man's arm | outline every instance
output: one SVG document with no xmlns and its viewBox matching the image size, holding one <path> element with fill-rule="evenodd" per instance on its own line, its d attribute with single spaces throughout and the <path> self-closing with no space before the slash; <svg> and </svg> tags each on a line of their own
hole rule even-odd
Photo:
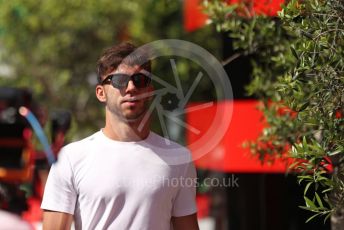
<svg viewBox="0 0 344 230">
<path fill-rule="evenodd" d="M 197 215 L 196 213 L 194 214 L 185 216 L 177 217 L 172 217 L 172 221 L 173 229 L 176 230 L 199 230 L 199 228 L 197 220 Z"/>
<path fill-rule="evenodd" d="M 43 215 L 43 230 L 52 230 L 50 229 L 59 230 L 69 230 L 71 229 L 71 225 L 73 221 L 73 215 L 67 213 L 44 210 Z"/>
</svg>

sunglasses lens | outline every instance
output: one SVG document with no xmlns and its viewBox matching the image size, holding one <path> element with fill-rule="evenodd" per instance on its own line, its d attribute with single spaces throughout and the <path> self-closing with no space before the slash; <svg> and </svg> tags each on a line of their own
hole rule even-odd
<svg viewBox="0 0 344 230">
<path fill-rule="evenodd" d="M 142 73 L 137 73 L 132 76 L 132 78 L 134 85 L 138 88 L 144 88 L 148 86 L 151 80 L 150 77 Z"/>
<path fill-rule="evenodd" d="M 121 88 L 126 87 L 130 79 L 130 76 L 125 74 L 114 74 L 114 76 L 112 78 L 112 83 L 115 88 Z"/>
</svg>

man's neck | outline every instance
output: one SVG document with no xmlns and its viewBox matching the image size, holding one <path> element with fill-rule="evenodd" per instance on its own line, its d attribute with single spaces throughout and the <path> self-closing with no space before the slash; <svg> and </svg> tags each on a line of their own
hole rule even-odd
<svg viewBox="0 0 344 230">
<path fill-rule="evenodd" d="M 122 141 L 126 142 L 133 141 L 138 141 L 143 140 L 147 138 L 150 132 L 149 127 L 149 121 L 145 122 L 144 126 L 142 128 L 140 127 L 141 119 L 136 121 L 124 121 L 112 116 L 107 116 L 106 119 L 106 123 L 104 129 L 103 127 L 103 132 L 105 135 L 111 139 L 118 141 Z"/>
</svg>

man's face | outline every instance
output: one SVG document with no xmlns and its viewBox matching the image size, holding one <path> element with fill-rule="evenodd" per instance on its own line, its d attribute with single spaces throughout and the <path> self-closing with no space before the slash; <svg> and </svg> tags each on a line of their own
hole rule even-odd
<svg viewBox="0 0 344 230">
<path fill-rule="evenodd" d="M 143 88 L 138 88 L 134 85 L 132 79 L 128 83 L 127 87 L 123 87 L 119 89 L 112 86 L 112 84 L 107 84 L 103 85 L 106 97 L 106 101 L 105 101 L 107 109 L 114 115 L 129 122 L 132 121 L 136 121 L 142 119 L 146 111 L 147 111 L 150 98 L 148 94 L 154 89 L 151 85 Z M 125 64 L 120 64 L 118 68 L 107 74 L 106 76 L 119 73 L 123 74 L 132 75 L 143 70 L 139 65 L 134 66 L 130 66 Z M 143 93 L 146 96 L 142 96 Z"/>
</svg>

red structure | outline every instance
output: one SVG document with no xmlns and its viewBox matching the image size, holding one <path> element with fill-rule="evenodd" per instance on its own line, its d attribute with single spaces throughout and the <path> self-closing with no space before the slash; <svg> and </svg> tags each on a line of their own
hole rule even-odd
<svg viewBox="0 0 344 230">
<path fill-rule="evenodd" d="M 208 18 L 204 12 L 201 4 L 202 0 L 184 0 L 184 27 L 186 31 L 190 32 L 204 26 Z M 233 4 L 244 3 L 249 7 L 247 7 L 250 14 L 251 15 L 257 14 L 258 15 L 276 16 L 278 11 L 281 10 L 281 4 L 284 3 L 284 0 L 227 0 L 228 4 Z"/>
<path fill-rule="evenodd" d="M 254 100 L 234 100 L 220 102 L 213 106 L 187 113 L 186 119 L 188 124 L 197 129 L 200 130 L 200 134 L 198 135 L 193 132 L 187 131 L 187 142 L 192 153 L 195 152 L 190 144 L 201 140 L 200 136 L 207 131 L 212 123 L 211 121 L 214 117 L 217 106 L 233 106 L 233 112 L 231 121 L 225 134 L 216 147 L 211 151 L 195 161 L 197 168 L 234 173 L 284 173 L 286 170 L 286 162 L 278 161 L 271 165 L 263 164 L 249 152 L 249 149 L 243 147 L 243 143 L 246 141 L 254 141 L 262 130 L 264 125 L 262 120 L 263 115 L 257 108 L 258 102 Z"/>
</svg>

